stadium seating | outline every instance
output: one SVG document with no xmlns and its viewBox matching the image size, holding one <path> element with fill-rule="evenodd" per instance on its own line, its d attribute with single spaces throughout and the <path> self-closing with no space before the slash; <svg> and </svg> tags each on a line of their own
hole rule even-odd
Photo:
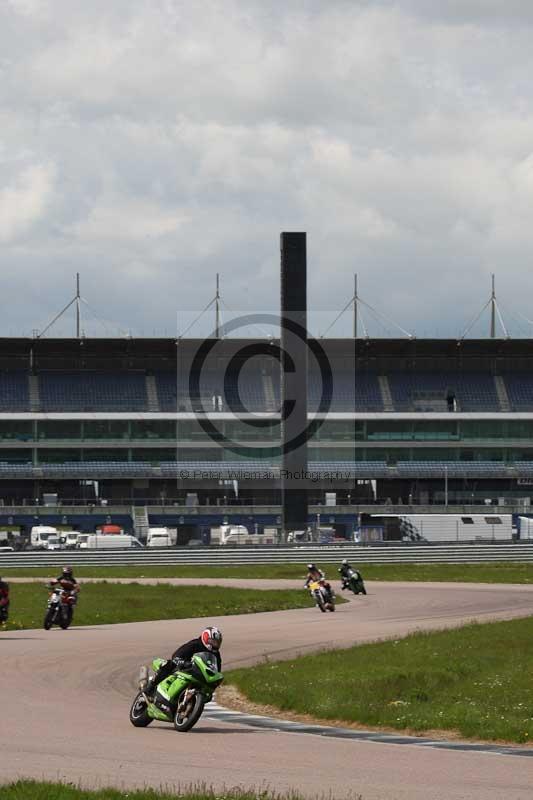
<svg viewBox="0 0 533 800">
<path fill-rule="evenodd" d="M 387 376 L 395 411 L 437 411 L 446 410 L 447 406 L 446 400 L 448 392 L 453 393 L 456 399 L 458 411 L 501 411 L 493 375 L 487 372 L 415 372 L 389 372 Z"/>
<path fill-rule="evenodd" d="M 533 410 L 533 376 L 529 373 L 509 373 L 503 376 L 509 399 L 512 411 L 526 411 Z"/>
<path fill-rule="evenodd" d="M 4 479 L 41 477 L 74 479 L 87 477 L 104 478 L 134 478 L 151 477 L 176 478 L 182 471 L 199 476 L 206 473 L 229 478 L 235 477 L 239 472 L 249 474 L 254 472 L 264 474 L 266 470 L 274 476 L 279 475 L 280 465 L 251 460 L 249 461 L 221 462 L 204 461 L 200 462 L 163 462 L 155 464 L 149 462 L 103 461 L 56 463 L 44 463 L 34 466 L 30 462 L 13 464 L 0 461 L 0 477 Z M 332 462 L 309 462 L 309 474 L 330 475 L 337 473 L 341 479 L 352 478 L 368 479 L 385 478 L 442 479 L 447 474 L 449 478 L 501 478 L 516 477 L 533 478 L 533 462 L 524 461 L 511 463 L 495 462 L 433 462 L 423 461 L 401 462 L 390 466 L 384 461 L 370 461 L 364 462 L 336 461 Z"/>
<path fill-rule="evenodd" d="M 0 372 L 0 411 L 6 412 L 29 411 L 29 386 L 28 373 L 22 371 Z"/>
<path fill-rule="evenodd" d="M 270 411 L 274 410 L 274 404 L 267 401 L 264 388 L 263 377 L 259 369 L 253 370 L 243 370 L 240 375 L 238 390 L 236 384 L 230 382 L 224 388 L 223 375 L 207 372 L 202 375 L 200 386 L 200 398 L 202 408 L 207 411 L 216 410 L 224 411 L 230 409 L 239 410 L 239 397 L 244 410 L 255 412 L 266 410 Z M 157 372 L 155 378 L 161 411 L 172 411 L 176 410 L 191 411 L 196 404 L 191 396 L 191 389 L 189 385 L 189 378 L 187 374 L 181 374 L 177 376 L 172 372 Z"/>
<path fill-rule="evenodd" d="M 177 382 L 176 373 L 172 372 L 155 372 L 154 374 L 160 409 L 164 412 L 168 412 L 176 410 L 177 406 Z"/>
<path fill-rule="evenodd" d="M 196 408 L 198 403 L 192 395 L 188 373 L 184 371 L 177 374 L 173 372 L 158 372 L 154 373 L 159 402 L 161 411 L 180 411 L 189 412 Z M 222 377 L 206 371 L 202 376 L 200 384 L 200 395 L 201 407 L 206 411 L 215 410 L 218 396 L 223 398 L 224 390 Z"/>
<path fill-rule="evenodd" d="M 239 376 L 238 387 L 236 382 L 229 382 L 225 388 L 225 401 L 232 408 L 236 410 L 240 409 L 239 398 L 244 410 L 252 412 L 257 412 L 263 410 L 271 410 L 266 398 L 264 389 L 263 376 L 259 368 L 255 367 L 252 362 L 248 368 L 244 367 Z"/>
<path fill-rule="evenodd" d="M 442 461 L 412 461 L 410 462 L 398 462 L 396 466 L 399 477 L 410 478 L 444 478 L 445 474 L 450 478 L 467 478 L 471 477 L 490 478 L 507 477 L 510 470 L 515 469 L 516 465 L 499 462 L 478 461 L 470 462 L 450 461 L 446 462 Z M 520 470 L 522 465 L 521 461 Z"/>
<path fill-rule="evenodd" d="M 38 392 L 30 398 L 28 373 L 23 371 L 0 372 L 0 412 L 31 411 L 148 411 L 145 372 L 45 371 L 38 373 Z M 385 376 L 388 381 L 394 411 L 447 411 L 447 394 L 454 393 L 457 411 L 502 411 L 493 375 L 488 372 L 425 372 L 391 371 Z M 378 372 L 334 370 L 331 411 L 385 411 Z M 244 408 L 254 412 L 276 410 L 280 404 L 280 379 L 276 369 L 269 375 L 263 375 L 259 367 L 255 365 L 242 370 L 239 381 L 239 392 Z M 170 370 L 153 373 L 160 411 L 193 411 L 187 373 L 178 375 Z M 237 386 L 230 383 L 224 390 L 223 371 L 203 373 L 200 388 L 202 407 L 206 410 L 226 410 L 238 401 Z M 503 374 L 511 411 L 533 410 L 533 375 L 522 371 Z M 313 411 L 318 407 L 322 391 L 322 380 L 316 370 L 311 370 L 308 380 L 309 405 Z"/>
<path fill-rule="evenodd" d="M 355 377 L 353 372 L 343 371 L 337 372 L 333 369 L 332 401 L 329 410 L 336 412 L 364 411 L 377 412 L 384 410 L 383 401 L 377 373 L 357 371 Z M 319 405 L 323 389 L 321 376 L 311 371 L 308 381 L 309 404 L 311 409 L 316 410 Z"/>
<path fill-rule="evenodd" d="M 39 386 L 39 405 L 32 410 L 52 411 L 148 411 L 145 374 L 141 372 L 75 372 L 45 371 L 38 374 Z M 458 411 L 502 411 L 493 376 L 487 372 L 410 372 L 390 371 L 387 376 L 394 411 L 447 411 L 447 392 L 455 394 Z M 358 370 L 355 375 L 347 370 L 338 372 L 334 371 L 331 411 L 384 411 L 384 405 L 378 373 Z M 257 367 L 241 371 L 239 383 L 240 397 L 245 408 L 254 412 L 276 410 L 280 404 L 280 380 L 276 371 L 265 377 Z M 160 411 L 191 411 L 193 407 L 187 373 L 177 376 L 174 371 L 154 373 Z M 0 372 L 0 411 L 30 411 L 29 381 L 27 372 Z M 222 373 L 208 372 L 203 374 L 200 387 L 202 406 L 207 410 L 225 410 L 238 402 L 237 387 L 230 383 L 225 396 Z M 507 373 L 504 378 L 512 411 L 533 410 L 533 376 L 526 373 Z M 312 410 L 318 407 L 322 391 L 321 377 L 313 370 L 308 379 L 309 404 Z"/>
<path fill-rule="evenodd" d="M 69 372 L 41 372 L 39 378 L 40 410 L 45 411 L 147 411 L 146 381 L 144 373 Z"/>
</svg>

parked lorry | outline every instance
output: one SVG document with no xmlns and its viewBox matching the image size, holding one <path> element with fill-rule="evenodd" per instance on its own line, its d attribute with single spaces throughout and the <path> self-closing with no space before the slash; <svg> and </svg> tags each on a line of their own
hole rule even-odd
<svg viewBox="0 0 533 800">
<path fill-rule="evenodd" d="M 518 533 L 520 541 L 526 541 L 533 540 L 533 518 L 522 516 L 518 516 Z"/>
<path fill-rule="evenodd" d="M 128 535 L 113 535 L 113 536 L 98 534 L 80 534 L 78 538 L 76 547 L 80 549 L 119 549 L 142 548 L 142 543 L 135 537 Z"/>
<path fill-rule="evenodd" d="M 96 529 L 96 533 L 100 535 L 121 535 L 125 532 L 122 527 L 116 524 L 110 523 L 105 524 Z"/>
<path fill-rule="evenodd" d="M 399 523 L 402 540 L 410 542 L 443 542 L 470 541 L 487 542 L 497 540 L 512 540 L 513 531 L 511 514 L 410 514 L 406 515 L 397 515 Z"/>
</svg>

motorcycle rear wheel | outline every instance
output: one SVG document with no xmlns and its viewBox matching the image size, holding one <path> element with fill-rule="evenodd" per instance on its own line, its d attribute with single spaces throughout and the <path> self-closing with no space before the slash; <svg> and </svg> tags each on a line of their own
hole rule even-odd
<svg viewBox="0 0 533 800">
<path fill-rule="evenodd" d="M 130 709 L 130 715 L 129 713 L 130 722 L 136 727 L 146 727 L 154 720 L 148 714 L 147 705 L 142 693 L 138 693 L 134 700 Z"/>
<path fill-rule="evenodd" d="M 188 704 L 189 708 L 189 712 L 186 716 L 182 716 L 178 710 L 179 708 L 179 701 L 178 704 L 178 708 L 174 715 L 174 727 L 177 732 L 185 732 L 191 729 L 196 724 L 202 713 L 204 708 L 204 699 L 200 693 L 195 692 L 193 700 Z M 183 693 L 180 693 L 180 703 L 181 699 Z"/>
<path fill-rule="evenodd" d="M 50 630 L 53 624 L 55 614 L 55 610 L 53 609 L 49 609 L 46 614 L 44 620 L 44 622 L 43 626 L 45 630 Z"/>
</svg>

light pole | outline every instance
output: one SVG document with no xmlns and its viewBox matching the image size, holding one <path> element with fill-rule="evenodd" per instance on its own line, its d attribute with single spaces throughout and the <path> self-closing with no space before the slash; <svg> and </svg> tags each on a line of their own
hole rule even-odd
<svg viewBox="0 0 533 800">
<path fill-rule="evenodd" d="M 446 465 L 444 468 L 444 474 L 445 490 L 444 495 L 445 493 L 445 507 L 448 507 L 448 468 Z"/>
</svg>

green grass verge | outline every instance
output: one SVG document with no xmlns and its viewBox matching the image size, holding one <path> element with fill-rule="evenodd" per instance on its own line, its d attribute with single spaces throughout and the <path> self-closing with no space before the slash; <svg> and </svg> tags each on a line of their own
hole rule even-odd
<svg viewBox="0 0 533 800">
<path fill-rule="evenodd" d="M 7 800 L 127 800 L 183 800 L 298 800 L 299 794 L 292 792 L 281 795 L 268 792 L 243 791 L 236 789 L 230 789 L 220 792 L 204 787 L 191 788 L 179 793 L 169 793 L 165 791 L 151 790 L 133 790 L 121 791 L 109 788 L 91 791 L 78 788 L 69 784 L 28 781 L 17 781 L 0 788 L 1 797 Z"/>
<path fill-rule="evenodd" d="M 505 583 L 533 583 L 533 564 L 517 563 L 492 563 L 488 564 L 398 564 L 390 565 L 362 564 L 361 569 L 366 580 L 401 581 L 439 581 Z M 304 561 L 301 565 L 297 564 L 226 566 L 149 566 L 101 567 L 81 566 L 76 568 L 75 573 L 77 577 L 98 577 L 102 578 L 121 577 L 127 578 L 150 577 L 157 577 L 272 578 L 286 578 L 303 579 L 306 571 Z M 50 576 L 54 571 L 49 568 L 24 568 L 2 569 L 0 558 L 0 575 L 26 577 Z M 337 564 L 327 564 L 321 563 L 329 577 L 333 578 L 337 576 Z"/>
<path fill-rule="evenodd" d="M 75 611 L 73 624 L 77 626 L 120 623 L 165 619 L 173 619 L 242 614 L 302 608 L 312 606 L 310 595 L 300 590 L 277 590 L 221 589 L 215 586 L 201 587 L 180 587 L 163 584 L 153 585 L 99 583 L 83 585 L 80 595 L 80 599 Z M 42 627 L 46 609 L 47 591 L 37 583 L 12 584 L 10 614 L 7 629 L 15 630 Z"/>
<path fill-rule="evenodd" d="M 431 730 L 457 731 L 462 737 L 523 743 L 533 741 L 533 617 L 507 622 L 469 625 L 459 629 L 433 633 L 417 633 L 406 638 L 302 657 L 291 661 L 265 664 L 228 673 L 225 682 L 232 683 L 253 702 L 326 720 L 334 720 L 420 732 Z"/>
</svg>

